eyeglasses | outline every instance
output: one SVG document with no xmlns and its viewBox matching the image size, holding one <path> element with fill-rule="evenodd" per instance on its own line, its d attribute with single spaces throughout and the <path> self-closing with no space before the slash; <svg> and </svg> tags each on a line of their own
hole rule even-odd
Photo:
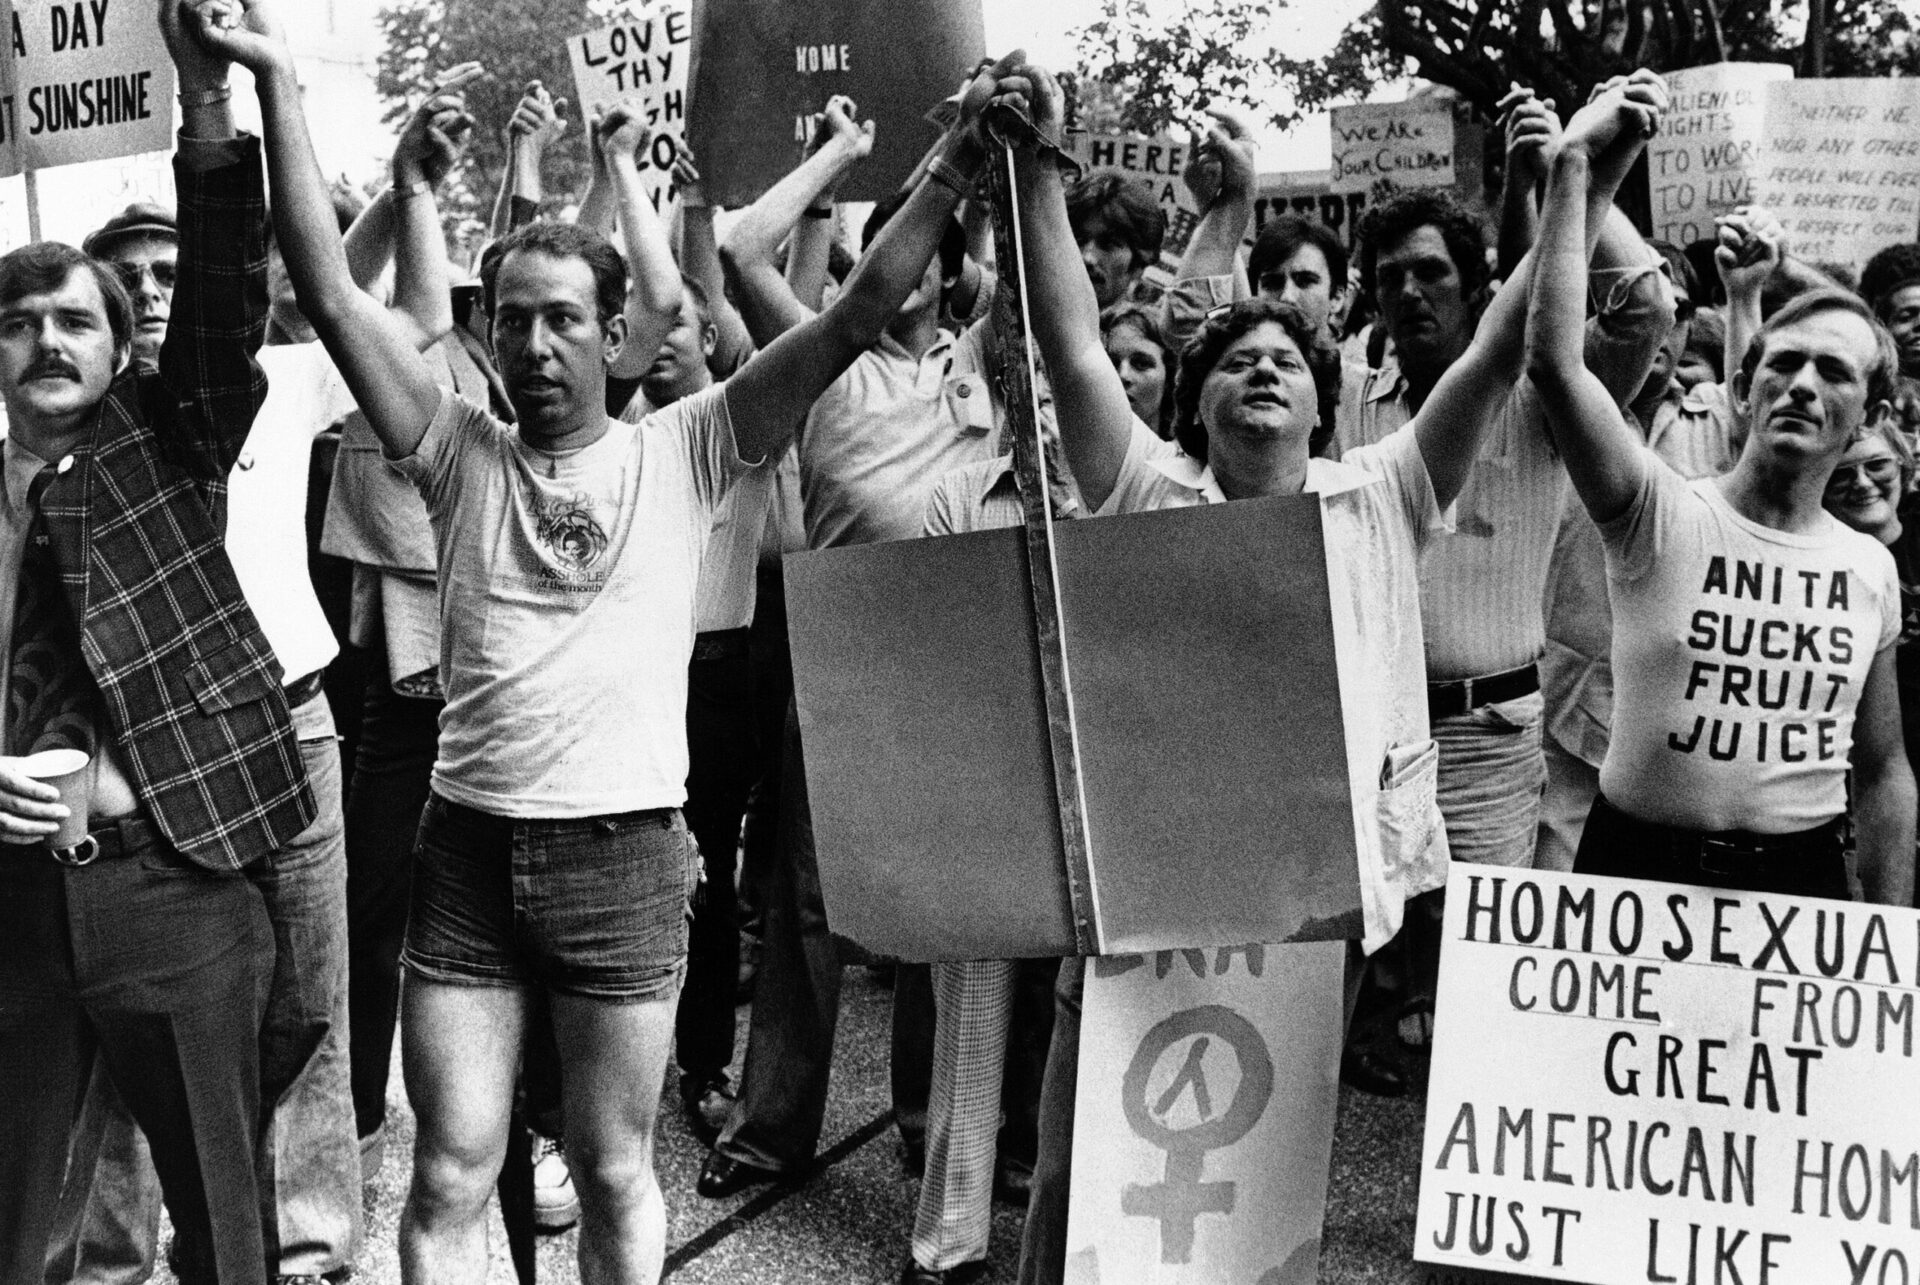
<svg viewBox="0 0 1920 1285">
<path fill-rule="evenodd" d="M 1901 472 L 1900 462 L 1895 458 L 1884 457 L 1856 464 L 1841 465 L 1835 468 L 1827 484 L 1827 490 L 1837 490 L 1852 485 L 1861 480 L 1877 485 L 1883 485 L 1898 478 Z"/>
<path fill-rule="evenodd" d="M 129 292 L 136 292 L 141 288 L 143 277 L 149 274 L 160 289 L 170 291 L 174 288 L 176 277 L 176 263 L 165 260 L 156 260 L 149 263 L 113 262 L 111 266 L 117 277 Z"/>
</svg>

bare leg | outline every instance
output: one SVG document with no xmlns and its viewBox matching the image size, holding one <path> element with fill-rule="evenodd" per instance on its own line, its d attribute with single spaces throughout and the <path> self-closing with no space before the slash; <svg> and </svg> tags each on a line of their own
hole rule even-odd
<svg viewBox="0 0 1920 1285">
<path fill-rule="evenodd" d="M 553 1015 L 561 1059 L 568 1156 L 581 1204 L 579 1262 L 582 1285 L 651 1285 L 659 1280 L 664 1254 L 666 1227 L 665 1205 L 653 1168 L 653 1134 L 675 1016 L 677 988 L 663 996 L 639 1002 L 611 1002 L 553 994 Z"/>
<path fill-rule="evenodd" d="M 412 1183 L 398 1234 L 405 1285 L 470 1285 L 487 1277 L 486 1208 L 503 1160 L 528 998 L 519 988 L 452 985 L 424 980 L 410 971 L 403 977 L 402 1044 L 404 1081 L 417 1121 Z"/>
</svg>

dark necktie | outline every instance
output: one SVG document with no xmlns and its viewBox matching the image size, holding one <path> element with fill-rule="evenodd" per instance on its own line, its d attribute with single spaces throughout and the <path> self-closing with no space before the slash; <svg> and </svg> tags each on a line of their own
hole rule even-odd
<svg viewBox="0 0 1920 1285">
<path fill-rule="evenodd" d="M 57 472 L 51 465 L 43 467 L 28 486 L 28 532 L 20 564 L 11 643 L 11 659 L 6 708 L 6 754 L 18 756 L 53 748 L 76 748 L 90 755 L 95 752 L 98 693 L 83 660 L 79 636 L 59 573 L 41 504 L 42 494 Z"/>
</svg>

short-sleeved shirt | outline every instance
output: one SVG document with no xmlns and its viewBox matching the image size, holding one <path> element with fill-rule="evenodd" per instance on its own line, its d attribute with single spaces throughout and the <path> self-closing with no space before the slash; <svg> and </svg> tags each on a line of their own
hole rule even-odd
<svg viewBox="0 0 1920 1285">
<path fill-rule="evenodd" d="M 1609 801 L 1642 820 L 1705 831 L 1741 829 L 1761 833 L 1786 833 L 1813 828 L 1842 813 L 1856 707 L 1875 654 L 1900 635 L 1900 591 L 1892 558 L 1881 544 L 1822 513 L 1817 530 L 1806 535 L 1775 530 L 1738 514 L 1713 479 L 1684 480 L 1649 453 L 1642 487 L 1628 511 L 1601 526 L 1614 616 L 1614 724 L 1599 782 Z"/>
<path fill-rule="evenodd" d="M 448 392 L 414 455 L 396 462 L 421 488 L 436 537 L 446 698 L 432 785 L 443 797 L 496 815 L 551 818 L 582 817 L 681 805 L 688 768 L 685 734 L 686 676 L 693 645 L 695 588 L 715 512 L 734 478 L 750 467 L 738 459 L 723 385 L 686 398 L 635 425 L 611 419 L 604 437 L 573 453 L 554 457 L 527 446 L 512 428 Z"/>
<path fill-rule="evenodd" d="M 1431 535 L 1447 529 L 1413 432 L 1406 430 L 1349 453 L 1342 462 L 1310 459 L 1305 488 L 1320 500 L 1354 816 L 1367 949 L 1375 950 L 1398 931 L 1404 898 L 1445 883 L 1448 848 L 1435 793 L 1437 753 L 1428 725 L 1422 622 L 1419 611 L 1418 560 Z M 1185 507 L 1225 500 L 1210 470 L 1188 456 L 1154 457 L 1157 439 L 1137 422 L 1113 492 L 1099 511 L 1100 515 Z"/>
<path fill-rule="evenodd" d="M 956 337 L 945 333 L 919 358 L 885 335 L 822 394 L 808 414 L 796 439 L 808 548 L 817 549 L 920 537 L 928 498 L 936 481 L 952 469 L 991 457 L 995 452 L 995 417 L 985 373 L 982 326 L 976 325 Z"/>
</svg>

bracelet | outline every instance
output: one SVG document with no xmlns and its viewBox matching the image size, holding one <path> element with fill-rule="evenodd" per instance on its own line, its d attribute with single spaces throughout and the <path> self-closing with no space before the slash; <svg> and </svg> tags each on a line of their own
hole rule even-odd
<svg viewBox="0 0 1920 1285">
<path fill-rule="evenodd" d="M 824 220 L 832 218 L 834 213 L 833 206 L 808 207 L 805 211 L 805 217 L 817 220 Z"/>
<path fill-rule="evenodd" d="M 396 184 L 392 189 L 395 202 L 403 201 L 425 195 L 430 195 L 433 189 L 433 185 L 425 179 L 418 179 L 404 185 Z"/>
<path fill-rule="evenodd" d="M 215 87 L 202 90 L 183 90 L 177 93 L 177 98 L 183 107 L 205 107 L 228 101 L 232 95 L 231 86 L 225 82 Z"/>
<path fill-rule="evenodd" d="M 972 195 L 977 177 L 965 175 L 943 156 L 933 158 L 928 165 L 927 176 L 952 191 L 959 199 L 966 200 Z"/>
</svg>

